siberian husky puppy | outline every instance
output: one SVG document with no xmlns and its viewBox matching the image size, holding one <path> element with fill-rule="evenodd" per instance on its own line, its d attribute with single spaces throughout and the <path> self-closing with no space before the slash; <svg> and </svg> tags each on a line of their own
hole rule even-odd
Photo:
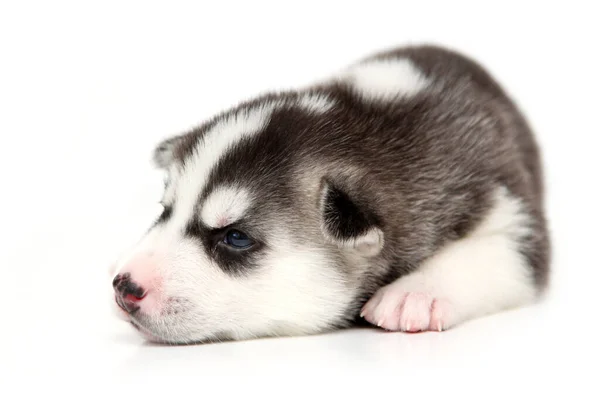
<svg viewBox="0 0 600 400">
<path fill-rule="evenodd" d="M 193 129 L 159 143 L 152 159 L 166 174 L 162 213 L 129 255 L 117 262 L 113 282 L 116 303 L 122 316 L 152 341 L 177 344 L 283 335 L 306 335 L 348 327 L 365 321 L 390 331 L 443 331 L 471 319 L 530 304 L 543 294 L 548 284 L 550 248 L 545 217 L 543 179 L 539 147 L 523 115 L 502 88 L 477 62 L 453 51 L 433 46 L 413 46 L 377 53 L 352 64 L 330 79 L 296 91 L 267 93 L 233 107 Z"/>
</svg>

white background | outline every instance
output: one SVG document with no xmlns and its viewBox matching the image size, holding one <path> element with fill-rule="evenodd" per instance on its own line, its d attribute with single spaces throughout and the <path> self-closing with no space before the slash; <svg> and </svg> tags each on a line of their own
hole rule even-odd
<svg viewBox="0 0 600 400">
<path fill-rule="evenodd" d="M 122 2 L 2 2 L 0 6 L 0 297 L 0 399 L 26 398 L 30 395 L 75 394 L 79 397 L 195 398 L 239 396 L 335 398 L 352 396 L 521 398 L 554 394 L 564 398 L 598 398 L 598 283 L 600 272 L 598 233 L 599 111 L 598 11 L 591 2 L 408 2 L 312 3 L 304 1 L 267 4 L 211 2 L 180 3 Z M 310 337 L 261 340 L 190 347 L 165 347 L 146 344 L 127 325 L 111 316 L 108 265 L 143 232 L 154 215 L 162 182 L 148 162 L 156 141 L 194 125 L 222 109 L 265 90 L 294 87 L 325 77 L 363 56 L 396 45 L 424 42 L 448 45 L 477 59 L 496 77 L 522 107 L 539 137 L 546 165 L 548 208 L 554 244 L 552 293 L 542 305 L 477 320 L 443 333 L 409 334 L 362 330 Z"/>
</svg>

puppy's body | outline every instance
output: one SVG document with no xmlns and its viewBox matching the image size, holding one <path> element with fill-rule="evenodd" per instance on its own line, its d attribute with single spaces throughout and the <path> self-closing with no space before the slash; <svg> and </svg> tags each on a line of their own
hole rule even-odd
<svg viewBox="0 0 600 400">
<path fill-rule="evenodd" d="M 361 318 L 390 330 L 414 331 L 449 328 L 463 321 L 534 301 L 547 285 L 549 248 L 543 209 L 543 180 L 536 142 L 522 115 L 491 77 L 476 63 L 458 54 L 436 47 L 412 47 L 375 55 L 348 68 L 337 77 L 301 91 L 269 94 L 242 104 L 186 134 L 166 140 L 156 150 L 154 161 L 168 172 L 163 213 L 130 258 L 122 260 L 115 282 L 117 300 L 133 324 L 154 340 L 183 343 L 223 338 L 238 339 L 271 335 L 308 334 L 351 325 Z"/>
</svg>

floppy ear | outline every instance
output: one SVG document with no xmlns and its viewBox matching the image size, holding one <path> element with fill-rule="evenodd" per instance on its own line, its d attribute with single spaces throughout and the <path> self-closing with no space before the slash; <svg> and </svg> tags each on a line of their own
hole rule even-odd
<svg viewBox="0 0 600 400">
<path fill-rule="evenodd" d="M 327 239 L 337 244 L 341 247 L 354 250 L 365 256 L 375 256 L 382 250 L 384 242 L 384 236 L 379 218 L 370 210 L 369 205 L 364 202 L 352 197 L 338 185 L 334 185 L 331 181 L 326 179 L 322 181 L 320 197 L 321 226 L 323 233 Z"/>
</svg>

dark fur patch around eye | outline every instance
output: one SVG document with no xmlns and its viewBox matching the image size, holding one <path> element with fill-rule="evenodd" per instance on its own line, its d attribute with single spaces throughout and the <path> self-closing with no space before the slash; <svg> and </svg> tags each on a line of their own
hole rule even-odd
<svg viewBox="0 0 600 400">
<path fill-rule="evenodd" d="M 243 275 L 257 267 L 257 255 L 263 247 L 262 241 L 253 238 L 255 242 L 252 247 L 247 249 L 235 249 L 225 244 L 223 240 L 230 227 L 219 229 L 212 229 L 196 221 L 192 221 L 186 226 L 185 235 L 196 240 L 200 246 L 203 246 L 205 251 L 216 263 L 223 271 L 233 276 Z"/>
<path fill-rule="evenodd" d="M 257 268 L 258 254 L 262 246 L 258 243 L 254 245 L 251 249 L 241 250 L 232 249 L 224 244 L 219 243 L 214 249 L 212 256 L 221 268 L 226 272 L 232 275 L 243 275 Z"/>
<path fill-rule="evenodd" d="M 207 235 L 208 229 L 196 221 L 192 221 L 186 225 L 185 232 L 185 236 L 201 240 Z"/>
</svg>

